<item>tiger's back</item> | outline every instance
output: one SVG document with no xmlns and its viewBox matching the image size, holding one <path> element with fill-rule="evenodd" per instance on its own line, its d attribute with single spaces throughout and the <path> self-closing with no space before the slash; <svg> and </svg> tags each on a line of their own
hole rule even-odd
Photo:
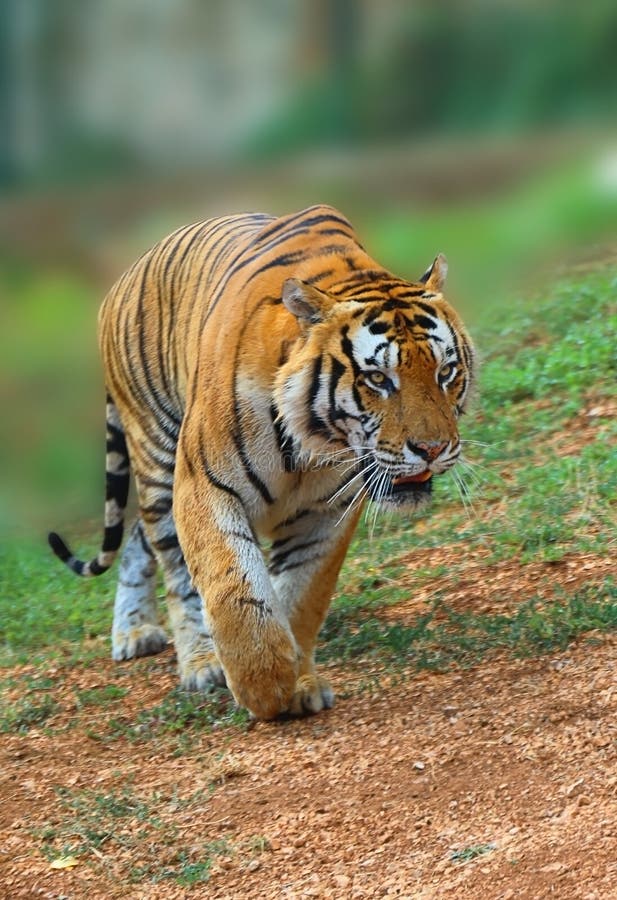
<svg viewBox="0 0 617 900">
<path fill-rule="evenodd" d="M 99 317 L 99 339 L 108 385 L 116 395 L 127 399 L 133 395 L 138 402 L 137 410 L 156 414 L 160 410 L 160 423 L 173 416 L 179 426 L 184 412 L 186 389 L 192 359 L 196 359 L 198 338 L 213 295 L 226 273 L 228 260 L 243 250 L 255 235 L 272 217 L 255 215 L 236 215 L 192 224 L 179 229 L 147 251 L 116 283 L 103 302 Z"/>
<path fill-rule="evenodd" d="M 239 364 L 252 369 L 253 378 L 278 365 L 278 348 L 283 341 L 296 339 L 299 328 L 292 317 L 280 315 L 282 281 L 292 272 L 295 277 L 308 279 L 318 287 L 341 280 L 351 270 L 375 266 L 358 244 L 351 226 L 339 213 L 327 207 L 316 207 L 279 219 L 264 215 L 236 215 L 209 220 L 179 229 L 143 255 L 110 291 L 101 308 L 99 320 L 100 345 L 109 389 L 121 404 L 131 405 L 134 416 L 145 413 L 144 421 L 150 428 L 156 422 L 161 432 L 153 431 L 153 439 L 180 426 L 186 404 L 187 386 L 196 373 L 195 364 L 216 366 L 219 377 Z M 232 360 L 232 346 L 243 345 L 244 355 L 237 352 Z M 250 367 L 252 352 L 257 366 Z"/>
</svg>

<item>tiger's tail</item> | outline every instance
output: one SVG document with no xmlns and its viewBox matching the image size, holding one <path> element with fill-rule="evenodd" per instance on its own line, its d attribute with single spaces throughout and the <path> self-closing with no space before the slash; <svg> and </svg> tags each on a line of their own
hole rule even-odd
<svg viewBox="0 0 617 900">
<path fill-rule="evenodd" d="M 54 532 L 49 532 L 48 541 L 53 553 L 76 574 L 85 577 L 98 576 L 108 570 L 114 562 L 122 542 L 124 526 L 124 516 L 128 498 L 130 475 L 130 463 L 124 430 L 114 401 L 108 393 L 106 408 L 106 491 L 104 536 L 101 549 L 95 558 L 88 562 L 77 559 L 60 536 Z"/>
</svg>

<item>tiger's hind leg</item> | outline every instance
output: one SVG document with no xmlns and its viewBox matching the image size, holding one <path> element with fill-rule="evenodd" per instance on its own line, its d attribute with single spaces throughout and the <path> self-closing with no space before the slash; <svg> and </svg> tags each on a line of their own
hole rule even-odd
<svg viewBox="0 0 617 900">
<path fill-rule="evenodd" d="M 159 626 L 157 618 L 156 589 L 157 562 L 144 532 L 143 524 L 139 518 L 133 525 L 121 558 L 119 577 L 115 600 L 112 636 L 112 659 L 119 661 L 158 653 L 166 647 L 168 641 L 165 631 Z"/>
</svg>

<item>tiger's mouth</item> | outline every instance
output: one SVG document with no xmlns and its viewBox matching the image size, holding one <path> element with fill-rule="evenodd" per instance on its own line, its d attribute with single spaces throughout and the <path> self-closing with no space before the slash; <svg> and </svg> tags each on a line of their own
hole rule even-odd
<svg viewBox="0 0 617 900">
<path fill-rule="evenodd" d="M 384 485 L 383 481 L 368 479 L 366 481 L 370 499 L 376 502 L 398 505 L 416 505 L 430 498 L 432 491 L 432 479 L 433 473 L 427 469 L 423 472 L 407 476 L 394 476 Z"/>
</svg>

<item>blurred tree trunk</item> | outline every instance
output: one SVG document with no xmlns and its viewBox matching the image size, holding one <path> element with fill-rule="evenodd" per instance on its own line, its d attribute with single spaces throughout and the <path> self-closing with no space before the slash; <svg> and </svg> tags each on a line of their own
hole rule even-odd
<svg viewBox="0 0 617 900">
<path fill-rule="evenodd" d="M 41 49 L 41 29 L 46 13 L 45 0 L 8 0 L 0 6 L 0 108 L 3 124 L 0 146 L 0 177 L 6 183 L 26 177 L 40 166 L 48 146 L 48 136 L 45 132 L 41 112 L 45 105 L 45 79 L 41 77 L 40 67 Z"/>
<path fill-rule="evenodd" d="M 10 18 L 11 8 L 8 3 L 0 5 L 0 186 L 12 180 L 14 165 L 12 145 L 12 130 L 10 97 L 11 93 L 11 74 L 10 55 L 11 51 L 10 26 Z"/>
<path fill-rule="evenodd" d="M 360 46 L 360 36 L 365 13 L 363 5 L 359 0 L 305 0 L 303 14 L 305 27 L 301 30 L 304 37 L 303 57 L 309 70 L 324 77 L 330 83 L 329 104 L 330 117 L 335 136 L 344 138 L 352 136 L 354 131 L 353 109 L 350 100 L 351 92 L 350 88 L 357 69 Z"/>
</svg>

